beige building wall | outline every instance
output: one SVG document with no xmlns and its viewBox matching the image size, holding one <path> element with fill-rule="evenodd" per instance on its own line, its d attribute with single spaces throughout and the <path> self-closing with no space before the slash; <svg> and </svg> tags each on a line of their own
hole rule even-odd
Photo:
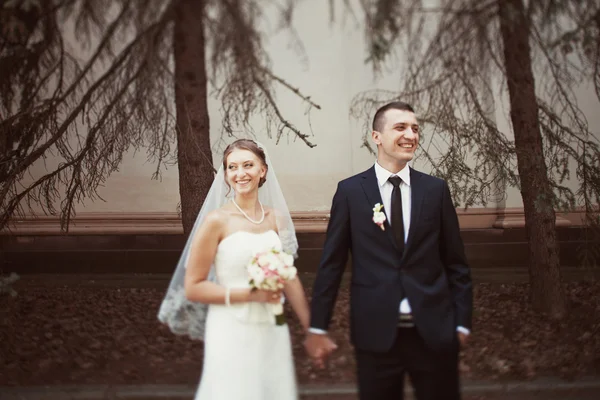
<svg viewBox="0 0 600 400">
<path fill-rule="evenodd" d="M 291 47 L 288 34 L 281 32 L 270 37 L 268 48 L 274 71 L 321 106 L 322 110 L 312 110 L 309 118 L 306 114 L 306 105 L 283 88 L 278 89 L 278 104 L 285 117 L 304 132 L 313 132 L 310 140 L 318 146 L 312 149 L 292 136 L 284 137 L 277 145 L 275 138 L 269 138 L 262 116 L 257 116 L 253 128 L 257 138 L 267 149 L 291 210 L 295 212 L 327 212 L 338 181 L 370 167 L 375 159 L 366 149 L 360 147 L 365 127 L 365 118 L 357 119 L 348 115 L 352 99 L 363 91 L 377 89 L 397 90 L 401 68 L 391 68 L 375 78 L 370 65 L 365 64 L 366 53 L 364 36 L 358 24 L 350 15 L 343 19 L 338 11 L 338 23 L 330 26 L 328 2 L 320 0 L 307 0 L 299 3 L 293 22 L 306 54 L 300 54 Z M 176 165 L 165 169 L 160 180 L 151 179 L 156 166 L 146 160 L 144 152 L 127 156 L 119 171 L 110 176 L 99 192 L 102 199 L 88 200 L 76 207 L 79 215 L 102 213 L 163 213 L 171 214 L 176 212 L 179 201 L 178 174 Z M 517 210 L 523 206 L 518 189 L 509 187 L 503 200 L 488 205 L 489 210 L 472 210 L 464 214 L 461 221 L 468 221 L 474 215 L 482 215 L 488 225 L 494 220 L 496 208 Z M 219 165 L 223 146 L 221 141 L 221 118 L 218 99 L 211 98 L 209 104 L 211 138 L 215 144 L 214 153 L 215 166 Z M 581 107 L 595 131 L 599 133 L 600 119 L 597 99 L 591 88 L 584 86 L 578 89 Z M 510 119 L 505 92 L 494 99 L 496 106 L 496 121 L 500 130 L 509 131 Z M 416 162 L 415 167 L 429 173 L 427 167 Z M 36 167 L 38 174 L 44 169 L 41 164 Z M 224 137 L 226 143 L 235 139 Z M 246 136 L 241 132 L 238 137 Z"/>
</svg>

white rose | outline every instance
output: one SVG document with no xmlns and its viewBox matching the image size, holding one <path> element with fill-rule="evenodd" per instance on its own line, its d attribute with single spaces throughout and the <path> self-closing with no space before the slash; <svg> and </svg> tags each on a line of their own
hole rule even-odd
<svg viewBox="0 0 600 400">
<path fill-rule="evenodd" d="M 297 275 L 297 268 L 293 267 L 290 267 L 290 279 L 292 279 L 296 277 Z"/>
<path fill-rule="evenodd" d="M 249 275 L 252 280 L 253 280 L 255 285 L 258 286 L 262 284 L 265 279 L 265 275 L 263 271 L 259 266 L 253 265 L 249 270 Z"/>
<path fill-rule="evenodd" d="M 288 281 L 294 279 L 297 274 L 297 270 L 296 268 L 292 266 L 293 267 L 288 267 L 284 268 L 280 271 L 280 275 L 281 275 L 283 279 L 288 280 Z"/>
<path fill-rule="evenodd" d="M 270 258 L 270 268 L 271 270 L 275 270 L 279 269 L 282 263 L 281 259 L 280 259 L 279 255 L 271 253 Z"/>
<path fill-rule="evenodd" d="M 294 257 L 291 255 L 286 253 L 282 253 L 282 259 L 284 264 L 289 267 L 293 267 L 294 263 Z"/>
<path fill-rule="evenodd" d="M 268 287 L 268 290 L 276 291 L 281 288 L 279 288 L 279 284 L 278 280 L 275 277 L 268 279 L 267 283 Z"/>
<path fill-rule="evenodd" d="M 278 256 L 270 252 L 263 255 L 258 259 L 258 263 L 262 266 L 268 266 L 268 269 L 273 270 L 277 269 L 280 263 Z"/>
<path fill-rule="evenodd" d="M 373 221 L 378 224 L 380 224 L 384 222 L 386 218 L 385 219 L 385 215 L 386 214 L 378 212 L 380 213 L 375 213 L 373 217 Z"/>
<path fill-rule="evenodd" d="M 270 253 L 264 253 L 258 257 L 257 262 L 259 265 L 264 267 L 270 263 L 270 256 L 269 258 Z"/>
</svg>

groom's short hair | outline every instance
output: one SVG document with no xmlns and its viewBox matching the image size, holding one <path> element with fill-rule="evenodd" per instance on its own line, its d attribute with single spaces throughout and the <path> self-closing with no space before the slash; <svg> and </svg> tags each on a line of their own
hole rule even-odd
<svg viewBox="0 0 600 400">
<path fill-rule="evenodd" d="M 381 107 L 377 110 L 373 119 L 372 126 L 372 130 L 375 131 L 381 132 L 385 123 L 385 113 L 389 110 L 394 109 L 398 110 L 407 111 L 414 113 L 414 110 L 410 104 L 404 102 L 398 101 L 394 101 L 396 102 L 391 102 Z"/>
</svg>

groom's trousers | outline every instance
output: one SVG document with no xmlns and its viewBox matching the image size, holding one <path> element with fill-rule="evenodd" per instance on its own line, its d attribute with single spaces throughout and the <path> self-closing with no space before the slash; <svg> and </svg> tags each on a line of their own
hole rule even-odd
<svg viewBox="0 0 600 400">
<path fill-rule="evenodd" d="M 397 337 L 391 349 L 386 352 L 375 352 L 356 349 L 357 372 L 360 400 L 402 400 L 404 396 L 404 384 L 405 376 L 409 377 L 417 400 L 460 400 L 458 364 L 458 356 L 459 350 L 458 339 L 451 349 L 443 352 L 433 351 L 427 347 L 415 327 L 411 328 L 398 328 Z"/>
</svg>

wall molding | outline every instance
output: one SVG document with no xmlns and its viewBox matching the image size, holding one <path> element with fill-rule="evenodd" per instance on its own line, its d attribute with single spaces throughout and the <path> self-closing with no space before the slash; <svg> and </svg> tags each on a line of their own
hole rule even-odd
<svg viewBox="0 0 600 400">
<path fill-rule="evenodd" d="M 0 231 L 1 235 L 60 235 L 64 234 L 85 235 L 124 234 L 183 234 L 180 216 L 175 212 L 80 212 L 72 220 L 68 232 L 61 231 L 59 220 L 56 216 L 37 216 L 31 215 L 12 220 L 8 228 Z M 525 226 L 524 213 L 523 208 L 508 208 L 504 209 L 488 208 L 470 208 L 466 210 L 458 208 L 457 212 L 461 229 L 519 228 Z M 297 232 L 302 233 L 322 233 L 326 231 L 329 215 L 329 211 L 302 211 L 291 213 Z M 579 226 L 583 224 L 583 211 L 557 214 L 557 226 Z"/>
<path fill-rule="evenodd" d="M 506 208 L 499 211 L 496 219 L 492 226 L 494 228 L 500 228 L 504 229 L 511 228 L 520 228 L 525 226 L 525 216 L 523 208 Z M 569 213 L 558 213 L 557 211 L 555 221 L 557 227 L 566 227 L 575 225 L 577 226 L 582 225 L 582 221 L 581 217 L 583 214 L 583 210 Z"/>
<path fill-rule="evenodd" d="M 174 212 L 82 212 L 72 218 L 68 232 L 61 231 L 59 218 L 55 216 L 43 215 L 28 215 L 11 221 L 8 227 L 1 231 L 1 235 L 52 235 L 71 234 L 80 235 L 84 234 L 91 235 L 116 234 L 182 234 L 183 230 L 179 214 Z M 329 218 L 329 212 L 293 212 L 292 216 L 297 232 L 325 232 Z"/>
</svg>

